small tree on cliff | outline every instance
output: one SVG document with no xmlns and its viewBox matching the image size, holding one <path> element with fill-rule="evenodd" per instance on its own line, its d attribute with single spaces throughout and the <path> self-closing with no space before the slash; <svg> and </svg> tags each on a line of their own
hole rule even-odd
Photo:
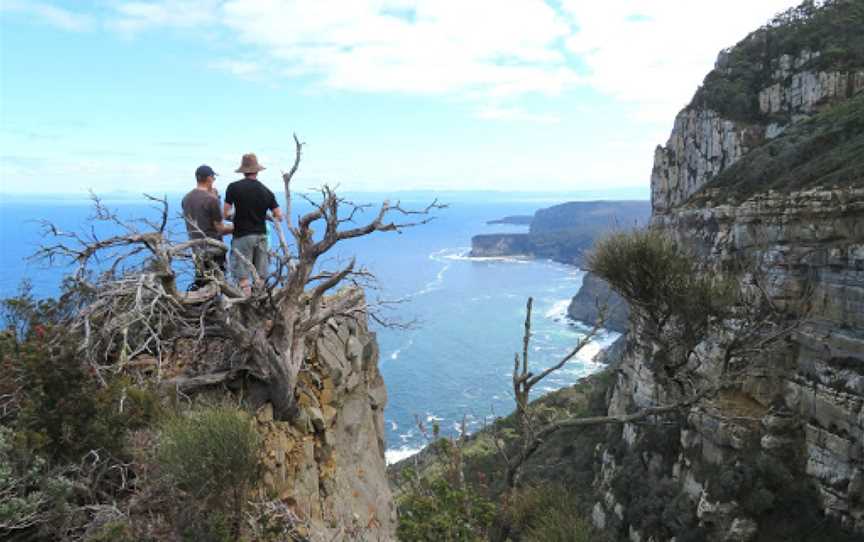
<svg viewBox="0 0 864 542">
<path fill-rule="evenodd" d="M 591 271 L 607 281 L 634 309 L 631 314 L 631 325 L 639 334 L 641 341 L 653 347 L 645 358 L 646 365 L 659 381 L 673 385 L 681 399 L 692 396 L 709 387 L 712 393 L 724 387 L 733 386 L 749 373 L 771 371 L 771 355 L 783 351 L 792 333 L 808 320 L 811 309 L 813 286 L 806 262 L 800 260 L 798 267 L 804 269 L 799 291 L 794 295 L 786 295 L 778 302 L 769 276 L 759 263 L 742 255 L 715 268 L 709 267 L 680 243 L 661 230 L 648 229 L 637 231 L 612 234 L 598 242 L 587 263 Z M 709 369 L 708 359 L 718 362 L 719 371 Z M 712 344 L 704 343 L 711 337 Z"/>
<path fill-rule="evenodd" d="M 783 307 L 774 303 L 765 286 L 765 279 L 754 266 L 740 262 L 725 272 L 711 272 L 701 268 L 698 260 L 678 243 L 661 231 L 649 229 L 612 234 L 598 241 L 588 259 L 589 270 L 603 279 L 631 305 L 631 324 L 642 342 L 653 345 L 644 362 L 659 381 L 671 384 L 676 393 L 660 397 L 657 404 L 620 415 L 583 417 L 576 416 L 548 417 L 530 402 L 530 394 L 536 385 L 570 361 L 595 338 L 603 326 L 606 308 L 601 306 L 599 319 L 568 353 L 550 367 L 536 373 L 530 370 L 529 359 L 531 332 L 532 298 L 527 301 L 522 353 L 515 355 L 512 376 L 518 434 L 514 444 L 507 446 L 496 437 L 496 445 L 505 462 L 507 487 L 512 489 L 518 486 L 526 463 L 552 434 L 562 429 L 607 424 L 624 424 L 684 412 L 699 401 L 712 397 L 726 387 L 736 386 L 747 374 L 770 371 L 770 354 L 783 348 L 788 337 L 807 320 L 810 291 L 804 287 L 800 299 Z M 719 374 L 704 371 L 708 356 L 720 362 Z M 717 338 L 716 348 L 705 350 L 705 341 L 710 337 Z"/>
<path fill-rule="evenodd" d="M 377 232 L 395 232 L 430 221 L 430 212 L 443 207 L 436 201 L 417 211 L 384 201 L 367 223 L 355 223 L 370 206 L 352 204 L 325 184 L 316 199 L 306 198 L 313 208 L 293 222 L 291 182 L 300 164 L 303 145 L 295 135 L 295 160 L 290 170 L 283 174 L 285 206 L 284 223 L 274 223 L 280 246 L 274 257 L 275 267 L 267 277 L 259 277 L 251 264 L 255 287 L 247 297 L 216 268 L 208 271 L 206 288 L 188 295 L 178 289 L 179 265 L 194 259 L 194 248 L 228 249 L 222 242 L 207 238 L 179 242 L 171 239 L 168 231 L 169 215 L 167 200 L 147 196 L 159 204 L 159 221 L 125 221 L 96 200 L 94 222 L 107 224 L 116 234 L 100 238 L 95 227 L 85 234 L 63 231 L 46 222 L 46 230 L 58 243 L 43 247 L 37 255 L 47 259 L 64 258 L 75 260 L 79 268 L 73 280 L 89 296 L 69 325 L 70 332 L 81 334 L 80 349 L 97 375 L 106 370 L 119 370 L 138 354 L 151 353 L 160 364 L 165 353 L 180 339 L 229 338 L 242 359 L 229 371 L 203 375 L 177 383 L 184 389 L 216 384 L 244 372 L 266 383 L 276 417 L 290 420 L 296 413 L 295 388 L 310 345 L 322 324 L 336 316 L 355 317 L 369 310 L 361 288 L 354 288 L 329 297 L 338 287 L 348 284 L 358 285 L 372 276 L 365 270 L 356 266 L 354 258 L 336 270 L 323 269 L 322 259 L 337 243 Z M 104 261 L 112 262 L 108 269 L 94 269 L 94 264 Z"/>
</svg>

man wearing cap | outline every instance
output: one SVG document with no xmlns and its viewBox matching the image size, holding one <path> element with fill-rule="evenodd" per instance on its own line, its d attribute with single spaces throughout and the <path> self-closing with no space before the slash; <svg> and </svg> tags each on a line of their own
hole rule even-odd
<svg viewBox="0 0 864 542">
<path fill-rule="evenodd" d="M 222 242 L 222 235 L 232 233 L 234 227 L 229 224 L 224 224 L 219 204 L 218 194 L 214 186 L 216 174 L 210 166 L 202 165 L 195 171 L 196 187 L 184 196 L 182 203 L 182 207 L 189 239 L 211 238 Z M 203 286 L 206 281 L 205 277 L 208 270 L 212 270 L 216 264 L 224 273 L 226 264 L 225 252 L 214 247 L 196 246 L 194 250 L 196 265 L 196 274 L 193 289 L 197 289 Z"/>
<path fill-rule="evenodd" d="M 240 167 L 235 171 L 244 174 L 244 178 L 229 184 L 226 191 L 223 212 L 226 217 L 233 216 L 234 229 L 232 243 L 231 269 L 241 288 L 248 294 L 250 291 L 249 278 L 252 273 L 249 264 L 253 264 L 260 280 L 266 278 L 269 265 L 269 260 L 266 223 L 268 210 L 272 212 L 272 219 L 282 221 L 282 214 L 274 194 L 257 179 L 258 173 L 266 168 L 258 163 L 257 156 L 253 153 L 243 155 Z"/>
</svg>

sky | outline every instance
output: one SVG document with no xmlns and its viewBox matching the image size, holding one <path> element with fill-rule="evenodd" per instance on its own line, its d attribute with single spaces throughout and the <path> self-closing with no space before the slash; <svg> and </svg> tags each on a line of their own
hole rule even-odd
<svg viewBox="0 0 864 542">
<path fill-rule="evenodd" d="M 293 161 L 293 132 L 306 143 L 296 185 L 307 189 L 326 183 L 351 191 L 445 190 L 572 191 L 648 186 L 655 146 L 666 141 L 677 112 L 685 106 L 723 48 L 731 46 L 796 1 L 782 0 L 257 0 L 48 1 L 0 0 L 0 193 L 181 192 L 194 185 L 194 168 L 205 162 L 221 173 L 216 186 L 233 181 L 242 153 L 255 152 L 266 169 L 260 177 L 274 188 Z"/>
</svg>

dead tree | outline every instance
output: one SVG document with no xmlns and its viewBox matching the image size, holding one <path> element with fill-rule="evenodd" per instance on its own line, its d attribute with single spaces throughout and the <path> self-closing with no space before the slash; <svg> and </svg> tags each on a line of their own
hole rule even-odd
<svg viewBox="0 0 864 542">
<path fill-rule="evenodd" d="M 524 466 L 550 436 L 561 429 L 601 425 L 630 423 L 677 411 L 690 405 L 696 400 L 695 396 L 674 404 L 643 409 L 631 414 L 616 416 L 579 417 L 569 416 L 545 419 L 530 402 L 530 395 L 533 388 L 544 379 L 553 373 L 561 369 L 601 333 L 607 309 L 605 304 L 599 303 L 599 317 L 588 332 L 582 336 L 574 347 L 554 364 L 536 374 L 531 371 L 528 356 L 531 334 L 531 322 L 533 299 L 529 298 L 526 305 L 526 316 L 524 324 L 523 345 L 521 356 L 517 353 L 514 358 L 512 381 L 516 409 L 515 414 L 517 426 L 516 445 L 510 448 L 496 435 L 494 441 L 499 453 L 503 457 L 506 471 L 506 482 L 509 490 L 513 490 L 519 485 Z"/>
<path fill-rule="evenodd" d="M 527 301 L 521 357 L 515 354 L 512 377 L 517 431 L 515 445 L 508 446 L 496 436 L 495 443 L 505 462 L 507 487 L 513 490 L 518 484 L 525 464 L 550 436 L 561 429 L 600 425 L 632 423 L 685 412 L 702 401 L 709 400 L 725 389 L 740 385 L 742 379 L 770 369 L 770 354 L 782 351 L 794 333 L 807 321 L 812 287 L 803 288 L 799 299 L 783 308 L 774 302 L 765 286 L 766 278 L 752 262 L 742 261 L 723 272 L 711 272 L 701 269 L 688 253 L 660 232 L 645 231 L 614 235 L 600 242 L 589 260 L 592 270 L 611 285 L 631 306 L 631 326 L 641 342 L 650 345 L 650 352 L 645 352 L 645 362 L 658 380 L 667 382 L 675 392 L 659 399 L 657 405 L 636 409 L 628 414 L 609 416 L 544 418 L 530 402 L 531 389 L 543 379 L 561 368 L 597 336 L 603 324 L 605 307 L 599 308 L 600 318 L 570 352 L 550 367 L 536 374 L 530 371 L 528 354 L 531 335 L 532 298 Z M 715 348 L 707 354 L 702 350 L 709 338 Z M 719 369 L 713 372 L 706 370 L 713 360 Z"/>
<path fill-rule="evenodd" d="M 307 198 L 312 210 L 292 220 L 290 183 L 299 166 L 303 145 L 295 134 L 295 161 L 289 172 L 283 174 L 285 205 L 284 224 L 274 223 L 280 246 L 271 256 L 271 273 L 261 278 L 247 261 L 254 277 L 252 295 L 244 295 L 215 265 L 205 275 L 206 286 L 197 292 L 185 293 L 178 288 L 179 267 L 193 258 L 193 249 L 205 247 L 226 252 L 228 246 L 217 240 L 208 238 L 174 241 L 168 230 L 169 208 L 165 198 L 149 198 L 160 205 L 158 221 L 124 221 L 95 199 L 95 223 L 106 223 L 121 233 L 101 237 L 93 227 L 88 233 L 66 232 L 46 223 L 47 233 L 58 241 L 41 248 L 37 255 L 50 260 L 63 257 L 78 263 L 74 279 L 80 288 L 90 293 L 90 300 L 70 323 L 70 331 L 81 333 L 80 349 L 97 374 L 120 370 L 140 353 L 152 354 L 160 365 L 168 347 L 182 337 L 201 341 L 209 337 L 227 338 L 244 356 L 243 362 L 233 369 L 177 382 L 186 390 L 217 383 L 244 373 L 266 382 L 276 417 L 290 420 L 296 413 L 294 396 L 299 374 L 307 356 L 307 350 L 322 324 L 334 317 L 359 317 L 370 310 L 361 287 L 347 288 L 332 296 L 340 286 L 365 284 L 372 276 L 352 260 L 334 270 L 323 269 L 322 258 L 339 242 L 380 232 L 396 232 L 431 221 L 433 211 L 445 207 L 436 201 L 419 210 L 409 210 L 396 203 L 383 202 L 368 221 L 357 223 L 369 205 L 356 205 L 338 196 L 328 185 L 321 188 L 315 198 Z M 107 269 L 97 269 L 99 262 L 111 262 Z M 286 229 L 293 243 L 288 242 Z"/>
<path fill-rule="evenodd" d="M 539 419 L 534 410 L 530 406 L 530 395 L 533 388 L 549 375 L 561 369 L 591 342 L 601 330 L 605 311 L 601 310 L 601 317 L 565 356 L 549 367 L 536 374 L 529 370 L 529 350 L 531 334 L 531 322 L 533 299 L 529 297 L 527 303 L 521 354 L 515 354 L 512 375 L 512 384 L 516 409 L 515 413 L 519 437 L 515 451 L 508 452 L 503 445 L 499 444 L 499 438 L 495 438 L 496 445 L 505 462 L 507 486 L 512 489 L 518 484 L 523 465 L 537 450 L 545 439 L 551 432 L 547 423 Z"/>
</svg>

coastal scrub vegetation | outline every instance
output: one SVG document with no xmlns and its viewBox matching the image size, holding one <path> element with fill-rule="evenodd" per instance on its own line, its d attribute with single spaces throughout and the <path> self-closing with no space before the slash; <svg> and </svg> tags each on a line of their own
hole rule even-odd
<svg viewBox="0 0 864 542">
<path fill-rule="evenodd" d="M 784 55 L 795 58 L 804 50 L 819 53 L 808 61 L 806 68 L 814 70 L 855 71 L 864 68 L 864 10 L 864 3 L 860 0 L 826 0 L 819 2 L 807 0 L 797 6 L 780 13 L 769 22 L 736 45 L 722 53 L 716 68 L 708 74 L 690 103 L 690 107 L 715 110 L 724 118 L 744 122 L 764 121 L 758 102 L 759 91 L 769 86 L 777 65 L 772 62 Z"/>
<path fill-rule="evenodd" d="M 248 492 L 261 478 L 260 452 L 261 442 L 249 416 L 234 407 L 222 406 L 194 410 L 186 414 L 169 417 L 162 423 L 156 455 L 161 472 L 171 487 L 176 488 L 178 500 L 183 506 L 181 518 L 183 538 L 237 540 L 240 536 Z"/>
<path fill-rule="evenodd" d="M 533 371 L 528 361 L 531 332 L 531 300 L 527 301 L 522 353 L 515 356 L 513 373 L 515 412 L 497 420 L 479 434 L 465 439 L 457 455 L 463 459 L 461 480 L 498 503 L 499 511 L 488 539 L 495 541 L 603 539 L 604 534 L 593 531 L 588 518 L 597 498 L 592 485 L 601 467 L 593 454 L 601 442 L 618 465 L 610 485 L 618 501 L 626 506 L 623 520 L 646 536 L 671 537 L 693 542 L 704 539 L 708 530 L 695 515 L 695 502 L 668 476 L 681 439 L 680 429 L 692 405 L 713 401 L 741 385 L 742 379 L 756 370 L 769 375 L 771 361 L 788 346 L 785 339 L 805 321 L 808 291 L 805 287 L 800 302 L 781 307 L 772 304 L 757 267 L 749 264 L 746 272 L 735 266 L 717 270 L 703 268 L 698 258 L 663 231 L 651 229 L 615 232 L 598 241 L 588 259 L 589 268 L 632 305 L 632 327 L 653 347 L 644 353 L 645 364 L 669 390 L 654 406 L 632 407 L 619 415 L 608 414 L 610 389 L 619 378 L 615 365 L 573 387 L 530 402 L 530 391 L 549 371 Z M 415 469 L 431 475 L 452 457 L 431 449 L 415 461 Z M 628 444 L 622 437 L 621 425 L 628 423 L 639 425 L 638 437 Z M 719 374 L 709 376 L 703 371 L 707 356 L 720 363 Z M 720 339 L 708 353 L 702 346 L 708 336 Z M 537 491 L 555 494 L 554 503 L 541 499 Z M 607 518 L 613 533 L 618 518 Z M 575 522 L 558 530 L 566 517 Z M 555 488 L 555 484 L 567 481 L 568 485 Z M 540 528 L 546 538 L 536 538 Z M 555 533 L 570 533 L 562 539 Z M 754 503 L 762 493 L 754 492 Z M 563 366 L 553 364 L 551 372 Z M 588 341 L 597 330 L 588 332 Z"/>
<path fill-rule="evenodd" d="M 605 536 L 592 528 L 587 517 L 593 504 L 590 488 L 598 467 L 593 454 L 597 445 L 607 439 L 603 425 L 593 425 L 551 432 L 543 443 L 521 466 L 520 485 L 514 488 L 508 486 L 507 466 L 500 453 L 500 446 L 514 453 L 521 449 L 523 442 L 518 414 L 514 412 L 492 422 L 490 426 L 476 434 L 457 437 L 437 437 L 419 454 L 394 467 L 391 476 L 395 481 L 397 507 L 399 511 L 400 540 L 438 540 L 434 526 L 454 519 L 473 527 L 467 540 L 516 541 L 603 541 Z M 531 410 L 546 416 L 560 417 L 566 414 L 601 415 L 606 413 L 606 395 L 612 381 L 610 369 L 585 379 L 575 386 L 547 394 L 532 402 Z M 494 511 L 486 524 L 465 515 L 473 509 L 463 506 L 466 501 L 483 503 L 478 509 Z M 434 483 L 441 491 L 460 496 L 461 500 L 449 499 L 433 503 L 429 501 L 434 495 L 428 490 Z M 416 505 L 417 501 L 424 503 L 423 508 Z"/>
<path fill-rule="evenodd" d="M 365 223 L 360 220 L 370 207 L 347 202 L 327 186 L 307 202 L 312 210 L 292 220 L 290 182 L 300 163 L 302 145 L 297 137 L 294 167 L 284 174 L 286 222 L 274 224 L 280 243 L 270 274 L 256 277 L 249 296 L 230 283 L 219 268 L 209 269 L 201 289 L 186 292 L 183 288 L 200 244 L 225 252 L 226 245 L 213 239 L 176 240 L 166 199 L 150 198 L 157 205 L 156 219 L 124 220 L 94 196 L 94 213 L 87 231 L 65 231 L 45 222 L 46 242 L 34 257 L 48 262 L 63 261 L 76 265 L 57 299 L 38 299 L 25 283 L 18 295 L 0 302 L 4 326 L 0 343 L 0 538 L 13 541 L 78 540 L 305 540 L 310 533 L 304 519 L 261 487 L 260 444 L 249 410 L 269 401 L 277 420 L 300 422 L 303 412 L 297 398 L 308 351 L 324 324 L 334 318 L 377 318 L 384 326 L 393 324 L 376 313 L 361 289 L 375 278 L 351 260 L 332 271 L 319 260 L 339 242 L 377 232 L 394 232 L 430 221 L 437 202 L 415 211 L 385 201 Z M 208 392 L 215 386 L 234 399 L 231 404 L 216 403 Z"/>
<path fill-rule="evenodd" d="M 788 192 L 817 187 L 841 189 L 860 187 L 864 174 L 864 93 L 803 121 L 788 127 L 784 133 L 749 152 L 740 160 L 714 177 L 691 201 L 697 205 L 740 202 L 754 195 L 770 190 Z"/>
<path fill-rule="evenodd" d="M 25 288 L 24 295 L 3 301 L 9 328 L 0 334 L 0 361 L 4 369 L 0 373 L 0 441 L 0 493 L 4 504 L 0 506 L 0 536 L 12 540 L 34 540 L 75 538 L 86 532 L 88 523 L 97 516 L 114 513 L 113 502 L 131 495 L 134 476 L 129 468 L 134 456 L 127 437 L 157 420 L 162 410 L 151 390 L 121 375 L 113 375 L 101 385 L 75 355 L 59 315 L 67 312 L 65 306 L 74 296 L 67 290 L 59 301 L 36 301 Z"/>
<path fill-rule="evenodd" d="M 800 475 L 801 456 L 788 461 L 780 461 L 775 457 L 756 452 L 739 458 L 731 465 L 707 469 L 708 494 L 712 500 L 727 503 L 733 501 L 739 503 L 742 511 L 757 521 L 761 535 L 767 540 L 780 540 L 792 542 L 806 542 L 828 540 L 839 542 L 852 542 L 861 538 L 843 529 L 831 518 L 827 518 L 819 512 L 821 498 L 819 491 L 808 477 Z"/>
<path fill-rule="evenodd" d="M 402 472 L 404 483 L 411 485 L 399 500 L 399 522 L 397 534 L 400 540 L 424 542 L 477 542 L 486 540 L 495 515 L 493 503 L 466 485 L 456 483 L 443 477 L 422 477 L 410 468 Z"/>
</svg>

